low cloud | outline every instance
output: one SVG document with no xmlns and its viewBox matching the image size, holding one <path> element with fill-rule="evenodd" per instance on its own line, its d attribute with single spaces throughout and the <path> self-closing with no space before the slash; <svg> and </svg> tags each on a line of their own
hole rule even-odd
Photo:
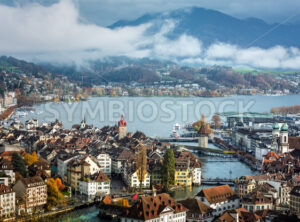
<svg viewBox="0 0 300 222">
<path fill-rule="evenodd" d="M 256 47 L 244 48 L 240 48 L 239 46 L 222 43 L 216 43 L 207 48 L 202 55 L 192 58 L 188 58 L 184 60 L 185 63 L 196 64 L 218 65 L 239 66 L 249 67 L 266 68 L 275 69 L 279 68 L 286 69 L 300 69 L 300 50 L 294 47 L 286 48 L 280 46 L 276 46 L 266 49 Z"/>
<path fill-rule="evenodd" d="M 173 30 L 176 25 L 176 21 L 166 21 L 158 33 L 149 35 L 147 31 L 153 24 L 149 23 L 133 27 L 126 27 L 115 29 L 111 29 L 93 24 L 83 22 L 78 9 L 72 0 L 62 0 L 59 2 L 48 6 L 44 6 L 36 3 L 13 7 L 11 6 L 0 5 L 0 27 L 1 31 L 0 40 L 0 54 L 5 55 L 9 55 L 28 60 L 38 62 L 67 63 L 74 63 L 78 65 L 83 65 L 87 61 L 102 58 L 108 56 L 126 56 L 138 58 L 149 57 L 167 59 L 174 61 L 191 64 L 208 65 L 220 65 L 243 66 L 265 68 L 283 68 L 300 69 L 300 51 L 296 48 L 285 48 L 281 46 L 277 46 L 267 49 L 263 49 L 255 47 L 246 48 L 241 48 L 238 46 L 221 43 L 215 43 L 208 47 L 204 48 L 201 41 L 187 34 L 183 34 L 176 39 L 169 39 L 168 34 Z"/>
</svg>

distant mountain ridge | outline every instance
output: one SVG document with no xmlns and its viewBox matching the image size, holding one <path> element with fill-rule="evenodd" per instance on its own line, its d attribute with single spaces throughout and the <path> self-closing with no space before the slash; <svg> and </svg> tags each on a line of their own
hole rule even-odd
<svg viewBox="0 0 300 222">
<path fill-rule="evenodd" d="M 185 33 L 194 37 L 200 40 L 207 46 L 216 42 L 222 42 L 241 46 L 242 47 L 256 46 L 264 48 L 268 48 L 277 45 L 288 47 L 300 47 L 300 24 L 269 24 L 257 18 L 239 19 L 223 13 L 213 10 L 195 7 L 185 9 L 180 9 L 166 13 L 146 14 L 132 21 L 121 20 L 109 26 L 109 28 L 116 29 L 115 28 L 127 26 L 135 26 L 150 22 L 154 24 L 154 26 L 151 31 L 154 32 L 159 30 L 163 22 L 168 19 L 175 20 L 177 24 L 175 28 L 168 36 L 173 39 Z"/>
</svg>

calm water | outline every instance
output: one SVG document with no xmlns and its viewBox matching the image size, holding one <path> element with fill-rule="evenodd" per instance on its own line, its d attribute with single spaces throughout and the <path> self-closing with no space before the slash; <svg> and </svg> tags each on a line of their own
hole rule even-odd
<svg viewBox="0 0 300 222">
<path fill-rule="evenodd" d="M 32 113 L 21 119 L 22 123 L 31 118 L 36 118 L 41 122 L 50 122 L 58 119 L 63 122 L 64 127 L 69 128 L 76 123 L 80 123 L 83 118 L 86 118 L 87 123 L 101 128 L 105 125 L 115 125 L 119 119 L 121 114 L 125 114 L 125 119 L 128 124 L 128 131 L 134 132 L 137 130 L 144 132 L 149 136 L 156 136 L 165 137 L 169 136 L 175 123 L 184 124 L 188 122 L 192 122 L 200 119 L 202 113 L 206 115 L 208 120 L 215 112 L 238 111 L 269 112 L 272 107 L 296 105 L 300 103 L 300 95 L 270 96 L 260 96 L 237 96 L 217 98 L 202 98 L 198 97 L 190 98 L 154 97 L 122 97 L 118 98 L 104 97 L 91 98 L 89 101 L 76 102 L 71 104 L 65 103 L 48 103 L 35 106 L 38 111 L 42 110 L 44 113 L 38 112 Z"/>
<path fill-rule="evenodd" d="M 43 110 L 43 113 L 32 113 L 21 119 L 22 123 L 31 118 L 36 118 L 41 122 L 45 121 L 50 122 L 56 119 L 61 120 L 66 128 L 70 128 L 73 124 L 78 123 L 85 117 L 88 124 L 92 124 L 98 127 L 102 127 L 105 125 L 114 125 L 119 120 L 121 113 L 125 114 L 125 118 L 128 124 L 128 131 L 133 132 L 137 130 L 144 132 L 149 136 L 169 136 L 175 123 L 183 124 L 187 122 L 192 122 L 199 119 L 202 113 L 208 116 L 208 120 L 215 111 L 241 111 L 264 112 L 269 112 L 272 107 L 287 106 L 295 105 L 300 103 L 300 95 L 287 95 L 285 96 L 238 96 L 222 98 L 171 98 L 159 97 L 149 98 L 138 97 L 134 98 L 130 97 L 112 98 L 107 97 L 97 98 L 93 98 L 87 101 L 69 104 L 67 103 L 55 103 L 41 104 L 34 107 L 39 111 Z M 202 173 L 203 177 L 211 178 L 218 177 L 222 178 L 227 177 L 235 178 L 244 175 L 252 175 L 256 173 L 250 170 L 244 163 L 238 162 L 218 162 L 220 159 L 212 157 L 200 157 L 203 164 L 202 169 Z M 96 207 L 92 207 L 67 214 L 59 218 L 49 220 L 53 221 L 100 221 L 97 217 L 98 211 Z M 206 186 L 188 188 L 171 193 L 175 199 L 182 199 L 193 196 Z M 122 110 L 112 117 L 112 112 L 107 112 L 113 108 L 112 103 L 123 106 Z M 171 119 L 165 120 L 169 113 L 165 111 L 163 103 L 172 104 L 168 106 L 174 114 Z M 88 115 L 85 111 L 89 106 L 93 112 L 97 106 L 102 108 L 92 115 Z M 144 116 L 152 116 L 151 115 L 156 112 L 155 118 L 150 121 L 145 120 Z M 191 103 L 187 107 L 186 112 L 184 112 L 182 103 Z M 241 110 L 241 107 L 246 107 L 249 106 L 247 110 Z M 138 110 L 141 105 L 143 109 Z M 144 115 L 140 115 L 141 111 Z"/>
</svg>

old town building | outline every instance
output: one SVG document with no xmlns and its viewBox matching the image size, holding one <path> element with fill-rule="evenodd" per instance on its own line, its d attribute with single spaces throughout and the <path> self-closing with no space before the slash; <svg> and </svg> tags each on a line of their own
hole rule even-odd
<svg viewBox="0 0 300 222">
<path fill-rule="evenodd" d="M 38 208 L 42 208 L 47 202 L 47 186 L 42 178 L 38 176 L 37 176 L 32 177 L 19 179 L 15 185 L 14 185 L 13 189 L 16 193 L 16 197 L 21 199 L 23 200 L 25 204 L 25 208 L 27 211 L 27 213 L 32 213 Z"/>
<path fill-rule="evenodd" d="M 139 222 L 143 221 L 152 222 L 158 222 L 162 221 L 167 222 L 186 222 L 186 214 L 187 210 L 182 204 L 178 203 L 171 198 L 169 194 L 163 193 L 157 195 L 151 196 L 141 197 L 138 202 L 125 212 L 121 217 L 121 222 Z"/>
</svg>

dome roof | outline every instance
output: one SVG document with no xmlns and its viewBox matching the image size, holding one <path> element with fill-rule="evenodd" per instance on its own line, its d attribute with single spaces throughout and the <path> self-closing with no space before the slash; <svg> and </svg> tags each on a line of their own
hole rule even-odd
<svg viewBox="0 0 300 222">
<path fill-rule="evenodd" d="M 273 129 L 276 130 L 280 129 L 279 128 L 279 125 L 276 121 L 273 125 Z"/>
<path fill-rule="evenodd" d="M 288 126 L 285 122 L 281 128 L 281 131 L 288 131 Z"/>
</svg>

